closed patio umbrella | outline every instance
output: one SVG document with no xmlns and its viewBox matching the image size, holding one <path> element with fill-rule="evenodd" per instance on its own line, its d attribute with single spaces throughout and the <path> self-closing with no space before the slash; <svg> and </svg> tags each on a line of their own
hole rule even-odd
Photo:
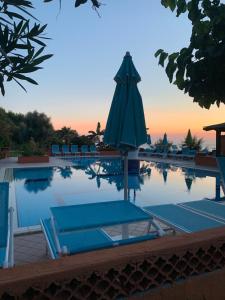
<svg viewBox="0 0 225 300">
<path fill-rule="evenodd" d="M 127 156 L 129 151 L 137 149 L 142 144 L 146 143 L 147 139 L 145 120 L 142 99 L 137 87 L 137 84 L 141 79 L 132 61 L 132 57 L 128 51 L 124 58 L 121 66 L 114 79 L 117 83 L 108 118 L 104 135 L 104 143 L 120 150 L 124 158 L 124 199 L 128 200 L 128 160 Z"/>
<path fill-rule="evenodd" d="M 167 146 L 168 144 L 167 134 L 165 133 L 163 137 L 163 138 L 162 142 L 163 146 Z"/>
</svg>

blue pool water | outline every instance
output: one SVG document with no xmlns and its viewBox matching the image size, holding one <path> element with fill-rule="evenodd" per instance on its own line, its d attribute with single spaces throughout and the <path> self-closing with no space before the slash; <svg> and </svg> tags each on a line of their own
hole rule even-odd
<svg viewBox="0 0 225 300">
<path fill-rule="evenodd" d="M 40 218 L 49 217 L 50 213 L 49 207 L 63 205 L 80 204 L 103 201 L 107 201 L 123 199 L 123 175 L 121 175 L 121 160 L 112 160 L 86 159 L 73 159 L 73 167 L 66 167 L 62 168 L 58 167 L 13 169 L 16 198 L 18 222 L 18 227 L 24 227 L 38 225 Z M 204 198 L 203 197 L 220 199 L 223 195 L 219 185 L 219 174 L 197 170 L 181 168 L 167 164 L 147 162 L 142 161 L 141 164 L 142 175 L 129 175 L 129 193 L 130 201 L 142 207 L 151 205 L 192 201 Z"/>
</svg>

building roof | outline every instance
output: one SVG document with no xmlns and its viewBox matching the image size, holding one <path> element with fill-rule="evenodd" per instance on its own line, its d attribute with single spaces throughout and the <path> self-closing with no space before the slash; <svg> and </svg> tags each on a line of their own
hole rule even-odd
<svg viewBox="0 0 225 300">
<path fill-rule="evenodd" d="M 221 131 L 225 132 L 225 123 L 221 123 L 219 124 L 211 125 L 203 127 L 203 130 L 207 131 L 214 130 L 219 131 L 223 132 Z"/>
</svg>

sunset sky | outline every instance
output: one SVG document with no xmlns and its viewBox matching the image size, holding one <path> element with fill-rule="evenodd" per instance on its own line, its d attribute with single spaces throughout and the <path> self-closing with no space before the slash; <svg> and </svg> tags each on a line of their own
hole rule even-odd
<svg viewBox="0 0 225 300">
<path fill-rule="evenodd" d="M 223 104 L 218 110 L 216 106 L 209 110 L 202 109 L 173 85 L 170 84 L 164 70 L 159 66 L 154 54 L 157 49 L 161 48 L 169 52 L 174 52 L 187 45 L 190 37 L 191 25 L 185 16 L 176 18 L 175 14 L 161 6 L 160 0 L 141 0 L 138 7 L 135 0 L 125 0 L 121 1 L 109 0 L 101 1 L 105 3 L 100 10 L 101 18 L 92 10 L 90 5 L 84 5 L 78 9 L 74 8 L 73 0 L 62 1 L 62 9 L 59 13 L 59 1 L 56 0 L 52 3 L 44 4 L 39 1 L 34 12 L 43 23 L 48 23 L 48 35 L 53 39 L 48 42 L 47 53 L 53 53 L 54 57 L 43 65 L 44 69 L 32 75 L 39 82 L 39 86 L 32 86 L 26 83 L 27 94 L 16 85 L 8 84 L 5 97 L 0 98 L 0 106 L 8 110 L 25 113 L 29 111 L 37 110 L 50 116 L 56 129 L 66 125 L 77 130 L 80 134 L 95 129 L 97 122 L 100 121 L 104 129 L 115 87 L 114 77 L 121 63 L 126 51 L 130 51 L 135 65 L 142 78 L 139 88 L 143 99 L 147 126 L 154 140 L 160 137 L 167 131 L 169 139 L 175 142 L 181 142 L 189 127 L 196 136 L 204 137 L 207 146 L 214 141 L 214 135 L 205 134 L 202 130 L 203 126 L 215 123 L 225 122 L 225 108 Z"/>
</svg>

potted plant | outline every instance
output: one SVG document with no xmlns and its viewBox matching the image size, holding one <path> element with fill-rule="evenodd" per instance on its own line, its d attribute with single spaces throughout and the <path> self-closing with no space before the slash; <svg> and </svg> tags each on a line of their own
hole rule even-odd
<svg viewBox="0 0 225 300">
<path fill-rule="evenodd" d="M 45 154 L 45 153 L 44 149 L 39 147 L 32 138 L 29 142 L 22 147 L 22 155 L 18 157 L 18 163 L 48 163 L 49 161 L 49 156 Z"/>
</svg>

